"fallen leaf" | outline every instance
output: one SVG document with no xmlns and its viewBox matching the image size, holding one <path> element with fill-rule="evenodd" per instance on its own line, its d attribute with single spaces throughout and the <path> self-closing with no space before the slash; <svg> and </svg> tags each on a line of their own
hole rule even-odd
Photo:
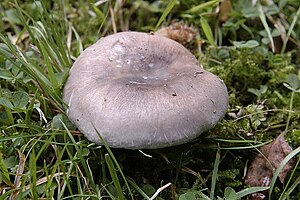
<svg viewBox="0 0 300 200">
<path fill-rule="evenodd" d="M 182 22 L 173 22 L 170 26 L 161 28 L 155 32 L 155 35 L 163 36 L 169 38 L 178 42 L 183 45 L 184 45 L 189 42 L 191 42 L 194 38 L 195 40 L 196 33 L 193 29 L 193 28 L 188 26 Z"/>
<path fill-rule="evenodd" d="M 232 9 L 231 0 L 222 0 L 220 7 L 219 18 L 220 22 L 224 22 L 228 20 L 229 16 L 230 12 L 231 14 Z"/>
<path fill-rule="evenodd" d="M 271 143 L 263 146 L 259 149 L 260 153 L 256 155 L 252 162 L 251 162 L 247 171 L 247 174 L 245 178 L 245 184 L 252 186 L 269 186 L 274 172 L 279 166 L 282 161 L 292 150 L 288 143 L 284 139 L 284 133 L 282 133 Z M 289 171 L 293 169 L 294 165 L 294 160 L 290 160 L 283 168 L 279 175 L 279 180 L 283 183 Z"/>
</svg>

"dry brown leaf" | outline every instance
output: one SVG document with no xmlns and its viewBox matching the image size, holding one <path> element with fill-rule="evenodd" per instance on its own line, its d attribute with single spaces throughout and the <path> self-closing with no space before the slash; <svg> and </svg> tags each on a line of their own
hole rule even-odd
<svg viewBox="0 0 300 200">
<path fill-rule="evenodd" d="M 251 163 L 247 171 L 247 174 L 245 178 L 245 184 L 252 186 L 269 186 L 272 178 L 273 173 L 279 166 L 282 161 L 292 150 L 288 143 L 284 139 L 284 133 L 282 133 L 271 143 L 263 146 L 259 149 L 260 153 L 256 155 L 256 156 Z M 279 176 L 280 182 L 284 183 L 285 178 L 289 172 L 294 166 L 294 161 L 290 160 L 284 167 L 282 171 L 280 172 Z"/>
<path fill-rule="evenodd" d="M 192 28 L 181 22 L 175 22 L 170 25 L 171 26 L 161 28 L 155 32 L 155 35 L 158 35 L 166 37 L 176 41 L 181 44 L 184 45 L 189 42 L 191 42 L 194 38 L 195 40 L 196 33 Z"/>
<path fill-rule="evenodd" d="M 224 22 L 228 20 L 229 14 L 232 10 L 231 0 L 222 0 L 220 7 L 219 18 L 220 22 Z"/>
</svg>

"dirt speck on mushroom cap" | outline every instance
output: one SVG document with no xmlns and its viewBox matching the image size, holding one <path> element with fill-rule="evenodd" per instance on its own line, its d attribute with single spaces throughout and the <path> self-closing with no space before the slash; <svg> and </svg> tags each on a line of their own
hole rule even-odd
<svg viewBox="0 0 300 200">
<path fill-rule="evenodd" d="M 101 145 L 101 141 L 95 130 L 95 127 L 106 142 L 112 147 L 134 149 L 159 148 L 185 143 L 197 137 L 201 133 L 213 127 L 226 112 L 228 101 L 227 89 L 223 82 L 216 76 L 202 69 L 193 55 L 185 48 L 177 42 L 163 37 L 137 32 L 121 32 L 103 38 L 85 50 L 77 59 L 70 71 L 70 75 L 64 89 L 64 101 L 69 104 L 67 115 L 77 126 L 80 131 L 90 140 Z"/>
</svg>

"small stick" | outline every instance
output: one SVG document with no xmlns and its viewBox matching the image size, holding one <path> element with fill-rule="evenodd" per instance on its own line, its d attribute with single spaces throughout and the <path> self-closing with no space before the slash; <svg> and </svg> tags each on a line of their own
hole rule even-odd
<svg viewBox="0 0 300 200">
<path fill-rule="evenodd" d="M 111 6 L 110 5 L 109 10 L 111 15 L 112 25 L 114 33 L 117 33 L 116 23 L 115 20 L 115 15 L 114 17 L 115 14 Z"/>
<path fill-rule="evenodd" d="M 143 152 L 142 150 L 138 150 L 140 153 L 147 157 L 152 158 L 152 156 Z"/>
<path fill-rule="evenodd" d="M 149 200 L 153 200 L 157 197 L 159 193 L 171 185 L 171 183 L 169 183 L 157 189 L 157 191 L 155 193 Z"/>
</svg>

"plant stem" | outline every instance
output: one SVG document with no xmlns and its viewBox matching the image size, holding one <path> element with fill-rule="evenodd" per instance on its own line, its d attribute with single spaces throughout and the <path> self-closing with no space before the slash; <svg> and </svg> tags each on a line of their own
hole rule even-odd
<svg viewBox="0 0 300 200">
<path fill-rule="evenodd" d="M 299 7 L 295 16 L 294 17 L 289 29 L 287 34 L 283 42 L 283 45 L 281 50 L 281 54 L 283 54 L 285 52 L 288 41 L 296 23 L 300 14 L 300 7 Z"/>
<path fill-rule="evenodd" d="M 286 125 L 285 132 L 287 131 L 289 127 L 292 114 L 292 113 L 293 112 L 289 112 L 287 121 Z M 295 92 L 293 90 L 292 92 L 290 101 L 289 110 L 291 111 L 293 108 L 293 101 Z"/>
</svg>

